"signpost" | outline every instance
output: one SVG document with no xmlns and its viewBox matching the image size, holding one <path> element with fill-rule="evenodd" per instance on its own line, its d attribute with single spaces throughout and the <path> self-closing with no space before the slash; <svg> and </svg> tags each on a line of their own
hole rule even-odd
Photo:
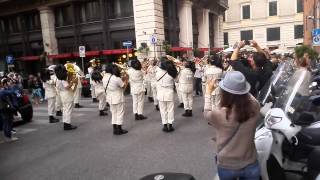
<svg viewBox="0 0 320 180">
<path fill-rule="evenodd" d="M 156 58 L 156 50 L 157 38 L 154 34 L 152 36 L 151 34 L 149 41 L 150 41 L 150 45 L 151 43 L 154 47 L 154 58 Z"/>
<path fill-rule="evenodd" d="M 85 46 L 79 46 L 79 57 L 81 57 L 82 63 L 82 71 L 85 72 L 84 67 L 84 59 L 83 59 L 85 56 L 85 51 L 86 53 L 85 48 Z"/>
<path fill-rule="evenodd" d="M 10 68 L 14 68 L 14 64 L 12 63 L 14 63 L 14 59 L 12 55 L 7 55 L 6 57 L 6 61 L 8 69 L 9 72 L 10 70 Z"/>
<path fill-rule="evenodd" d="M 123 47 L 126 47 L 127 51 L 127 62 L 129 59 L 129 47 L 133 46 L 132 45 L 132 41 L 124 41 L 123 43 Z"/>
</svg>

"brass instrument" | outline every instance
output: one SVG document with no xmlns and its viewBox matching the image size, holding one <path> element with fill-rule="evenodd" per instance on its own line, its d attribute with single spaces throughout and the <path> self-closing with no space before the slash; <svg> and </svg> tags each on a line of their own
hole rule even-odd
<svg viewBox="0 0 320 180">
<path fill-rule="evenodd" d="M 71 63 L 69 63 L 65 64 L 65 65 L 67 72 L 68 76 L 67 74 L 67 80 L 71 88 L 70 88 L 74 93 L 77 88 L 78 82 L 78 78 L 76 69 L 75 65 Z"/>
<path fill-rule="evenodd" d="M 129 76 L 127 72 L 128 71 L 128 67 L 126 63 L 122 64 L 114 63 L 116 65 L 121 69 L 120 74 L 122 75 L 120 75 L 122 80 L 124 81 L 128 81 L 129 80 Z"/>
</svg>

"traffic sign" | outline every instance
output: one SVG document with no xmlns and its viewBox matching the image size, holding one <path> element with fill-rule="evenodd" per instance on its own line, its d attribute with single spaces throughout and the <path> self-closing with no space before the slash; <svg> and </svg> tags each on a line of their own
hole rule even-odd
<svg viewBox="0 0 320 180">
<path fill-rule="evenodd" d="M 13 56 L 12 55 L 8 55 L 7 54 L 6 59 L 7 64 L 13 64 L 14 60 Z"/>
<path fill-rule="evenodd" d="M 79 46 L 79 57 L 85 57 L 85 51 L 86 53 L 85 49 L 85 46 Z"/>
<path fill-rule="evenodd" d="M 149 41 L 151 42 L 149 43 L 153 45 L 157 44 L 157 37 L 155 35 L 151 35 Z"/>
<path fill-rule="evenodd" d="M 132 45 L 132 41 L 124 41 L 123 43 L 123 47 L 131 47 Z"/>
<path fill-rule="evenodd" d="M 313 45 L 316 46 L 320 46 L 320 29 L 314 29 L 312 32 L 313 41 Z"/>
</svg>

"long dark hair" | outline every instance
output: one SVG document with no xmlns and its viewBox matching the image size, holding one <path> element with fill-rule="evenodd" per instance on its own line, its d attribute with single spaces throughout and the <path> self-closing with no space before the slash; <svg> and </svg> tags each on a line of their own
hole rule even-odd
<svg viewBox="0 0 320 180">
<path fill-rule="evenodd" d="M 196 70 L 195 63 L 193 61 L 187 61 L 185 65 L 185 68 L 189 68 L 194 74 Z"/>
<path fill-rule="evenodd" d="M 51 74 L 50 76 L 50 71 L 47 69 L 43 69 L 40 73 L 40 77 L 43 82 L 45 82 L 49 80 L 50 80 Z"/>
<path fill-rule="evenodd" d="M 223 107 L 227 108 L 226 117 L 226 119 L 229 119 L 229 117 L 233 110 L 234 110 L 236 114 L 236 118 L 239 123 L 242 123 L 246 121 L 251 117 L 252 117 L 253 112 L 252 111 L 252 105 L 249 94 L 240 95 L 232 94 L 223 90 L 224 89 L 220 89 L 221 93 L 220 95 L 221 99 L 220 102 L 220 106 Z"/>
<path fill-rule="evenodd" d="M 131 63 L 131 67 L 136 70 L 141 70 L 142 68 L 142 66 L 139 60 L 132 60 Z"/>
<path fill-rule="evenodd" d="M 64 65 L 60 64 L 59 64 L 57 65 L 56 65 L 54 69 L 57 79 L 62 80 L 67 80 L 67 71 Z"/>
<path fill-rule="evenodd" d="M 94 80 L 96 82 L 100 83 L 101 82 L 103 78 L 100 72 L 101 71 L 95 70 L 94 70 L 91 75 L 93 81 Z"/>
<path fill-rule="evenodd" d="M 174 63 L 166 58 L 167 57 L 163 57 L 160 64 L 160 68 L 166 71 L 167 71 L 167 72 L 172 78 L 176 78 L 178 74 L 177 70 Z"/>
<path fill-rule="evenodd" d="M 119 77 L 121 76 L 121 71 L 119 67 L 117 65 L 113 64 L 112 65 L 111 70 L 111 74 L 116 76 Z"/>
</svg>

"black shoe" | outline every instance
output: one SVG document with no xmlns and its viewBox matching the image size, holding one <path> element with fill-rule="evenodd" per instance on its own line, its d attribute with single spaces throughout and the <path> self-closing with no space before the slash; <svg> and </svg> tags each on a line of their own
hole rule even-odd
<svg viewBox="0 0 320 180">
<path fill-rule="evenodd" d="M 106 107 L 110 107 L 110 105 L 107 101 L 106 106 Z"/>
<path fill-rule="evenodd" d="M 184 104 L 183 103 L 179 103 L 181 104 L 177 107 L 180 108 L 184 108 Z"/>
<path fill-rule="evenodd" d="M 56 116 L 62 116 L 62 111 L 57 111 L 56 114 Z"/>
<path fill-rule="evenodd" d="M 121 135 L 129 133 L 128 132 L 128 131 L 124 129 L 122 129 L 122 125 L 118 125 L 118 134 L 116 135 Z"/>
<path fill-rule="evenodd" d="M 148 101 L 150 102 L 154 102 L 154 101 L 153 97 L 148 97 Z"/>
<path fill-rule="evenodd" d="M 185 110 L 185 113 L 182 114 L 182 116 L 187 117 L 189 116 L 189 110 Z"/>
<path fill-rule="evenodd" d="M 188 110 L 189 114 L 188 113 L 189 117 L 191 117 L 193 116 L 192 110 Z"/>
<path fill-rule="evenodd" d="M 57 119 L 53 116 L 49 116 L 49 123 L 55 123 L 59 122 L 59 119 Z"/>
<path fill-rule="evenodd" d="M 155 108 L 158 112 L 160 110 L 158 105 L 155 105 Z"/>
<path fill-rule="evenodd" d="M 109 114 L 103 111 L 105 110 L 100 110 L 99 112 L 99 116 L 107 116 Z"/>
<path fill-rule="evenodd" d="M 64 123 L 64 130 L 73 130 L 77 128 L 77 126 L 74 126 L 70 124 L 66 123 Z"/>
<path fill-rule="evenodd" d="M 96 99 L 98 98 L 93 98 L 93 103 L 95 103 L 100 102 Z"/>
<path fill-rule="evenodd" d="M 84 106 L 82 106 L 78 103 L 76 103 L 75 106 L 75 108 L 82 108 Z"/>
<path fill-rule="evenodd" d="M 140 120 L 139 116 L 136 112 L 135 116 L 135 120 Z"/>
<path fill-rule="evenodd" d="M 168 125 L 169 124 L 164 124 L 163 127 L 162 131 L 163 130 L 165 132 L 169 132 Z"/>
<path fill-rule="evenodd" d="M 173 132 L 175 130 L 172 125 L 173 124 L 169 124 L 168 131 L 169 132 Z"/>
<path fill-rule="evenodd" d="M 148 118 L 146 117 L 141 114 L 139 115 L 137 116 L 139 116 L 139 120 L 144 120 Z"/>
<path fill-rule="evenodd" d="M 118 135 L 119 134 L 118 125 L 114 124 L 113 125 L 113 133 L 114 135 Z"/>
</svg>

